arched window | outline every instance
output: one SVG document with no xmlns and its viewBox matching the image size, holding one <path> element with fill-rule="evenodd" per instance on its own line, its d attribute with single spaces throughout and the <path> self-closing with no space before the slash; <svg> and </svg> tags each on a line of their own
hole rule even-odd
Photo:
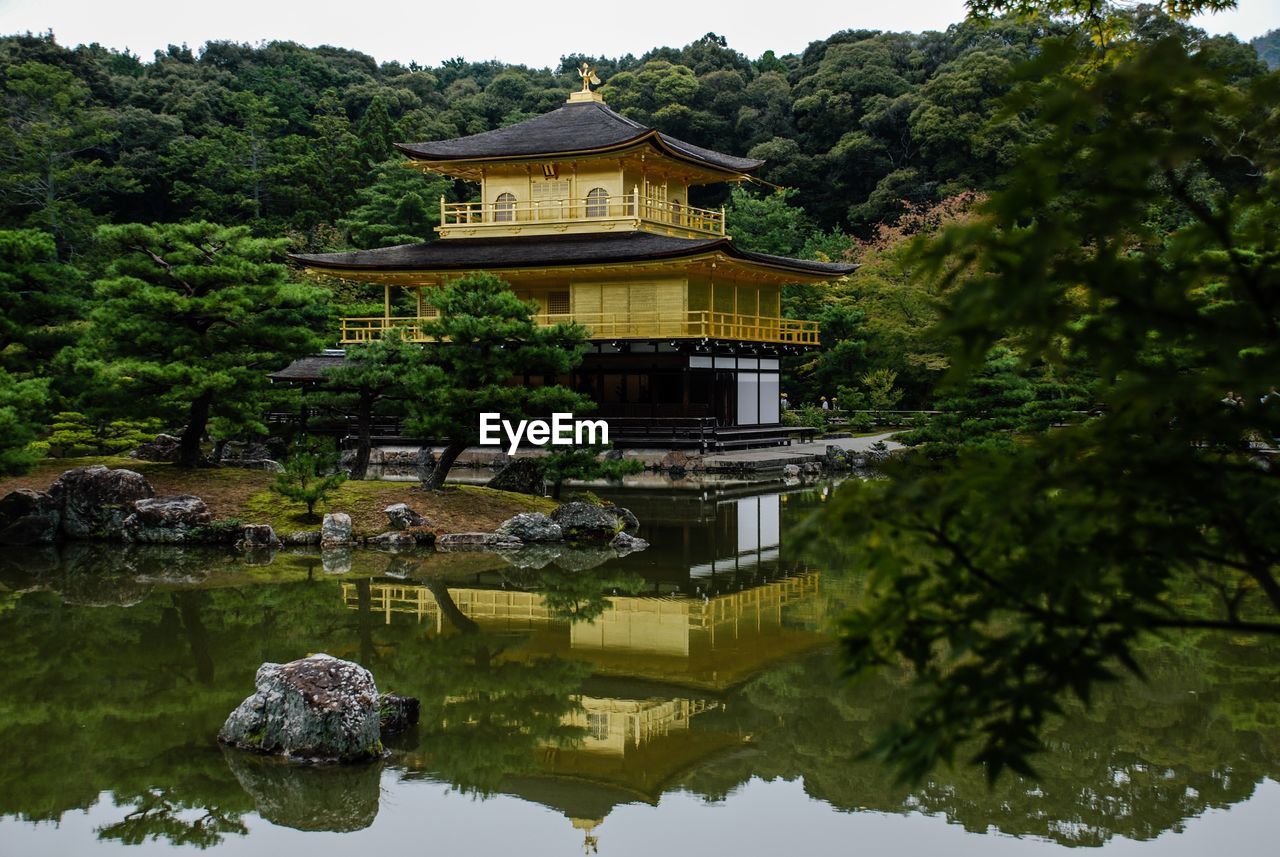
<svg viewBox="0 0 1280 857">
<path fill-rule="evenodd" d="M 586 200 L 586 217 L 603 217 L 608 216 L 608 191 L 600 186 L 592 189 L 587 193 Z"/>
<path fill-rule="evenodd" d="M 505 191 L 496 198 L 494 221 L 498 222 L 510 222 L 514 220 L 516 197 L 511 193 Z"/>
</svg>

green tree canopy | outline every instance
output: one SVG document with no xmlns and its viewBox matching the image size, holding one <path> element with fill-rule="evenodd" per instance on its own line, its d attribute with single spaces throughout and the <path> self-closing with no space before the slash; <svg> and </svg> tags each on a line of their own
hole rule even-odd
<svg viewBox="0 0 1280 857">
<path fill-rule="evenodd" d="M 254 408 L 268 382 L 265 374 L 319 347 L 315 331 L 326 322 L 326 293 L 316 287 L 290 281 L 283 265 L 274 261 L 284 242 L 251 238 L 247 228 L 196 224 L 103 226 L 97 235 L 102 249 L 113 259 L 104 277 L 95 283 L 96 305 L 89 317 L 89 328 L 79 350 L 79 365 L 96 373 L 95 382 L 116 393 L 121 408 L 184 423 L 178 463 L 190 467 L 200 462 L 200 442 L 213 415 L 255 425 L 259 418 Z"/>
<path fill-rule="evenodd" d="M 326 372 L 326 388 L 331 391 L 330 395 L 352 410 L 356 419 L 357 435 L 356 457 L 350 469 L 350 479 L 363 480 L 367 475 L 372 444 L 371 432 L 376 409 L 387 400 L 406 396 L 405 385 L 423 373 L 428 355 L 420 345 L 406 341 L 394 329 L 379 339 L 347 348 L 344 363 Z"/>
<path fill-rule="evenodd" d="M 452 196 L 452 180 L 437 175 L 425 176 L 417 170 L 406 168 L 404 159 L 396 157 L 379 163 L 374 181 L 357 193 L 358 204 L 339 224 L 349 232 L 351 245 L 365 249 L 431 240 L 435 237 L 434 228 L 439 225 L 441 196 Z"/>
<path fill-rule="evenodd" d="M 533 417 L 547 417 L 554 412 L 583 412 L 592 406 L 590 400 L 554 382 L 528 386 L 519 381 L 524 375 L 551 379 L 568 373 L 580 360 L 587 331 L 577 324 L 538 325 L 532 317 L 537 306 L 520 300 L 505 282 L 490 274 L 478 273 L 456 280 L 434 293 L 430 301 L 439 309 L 438 319 L 423 324 L 423 334 L 435 340 L 423 346 L 435 371 L 422 373 L 407 383 L 410 430 L 421 436 L 447 440 L 446 447 L 426 482 L 428 487 L 441 487 L 454 461 L 465 448 L 478 442 L 480 413 L 495 412 L 512 421 Z"/>
<path fill-rule="evenodd" d="M 26 472 L 40 457 L 27 446 L 38 438 L 43 421 L 48 385 L 44 379 L 32 379 L 20 380 L 0 366 L 0 476 Z"/>
<path fill-rule="evenodd" d="M 727 221 L 736 240 L 749 250 L 777 255 L 799 255 L 814 229 L 803 209 L 790 204 L 796 195 L 794 190 L 778 190 L 766 195 L 753 194 L 740 185 L 732 189 L 726 212 Z"/>
<path fill-rule="evenodd" d="M 5 81 L 0 96 L 0 201 L 5 206 L 25 213 L 24 224 L 54 234 L 64 257 L 74 249 L 82 249 L 88 234 L 98 220 L 91 208 L 109 193 L 131 190 L 136 184 L 124 170 L 104 162 L 103 156 L 113 131 L 113 119 L 107 110 L 89 104 L 90 90 L 68 70 L 37 62 L 27 62 L 5 68 Z"/>
<path fill-rule="evenodd" d="M 84 275 L 77 268 L 57 261 L 56 242 L 51 234 L 37 230 L 0 230 L 0 365 L 18 373 L 29 374 L 43 372 L 51 360 L 74 338 L 73 327 L 84 307 L 85 297 Z"/>
</svg>

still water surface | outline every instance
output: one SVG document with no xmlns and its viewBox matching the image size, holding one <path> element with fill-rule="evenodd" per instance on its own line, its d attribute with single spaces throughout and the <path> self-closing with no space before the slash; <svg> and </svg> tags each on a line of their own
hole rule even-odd
<svg viewBox="0 0 1280 857">
<path fill-rule="evenodd" d="M 1277 648 L 1249 638 L 1183 637 L 1143 653 L 1150 681 L 1104 688 L 1091 710 L 1074 709 L 1049 730 L 1038 781 L 1005 778 L 990 790 L 978 770 L 943 771 L 918 787 L 896 786 L 887 770 L 855 759 L 879 728 L 904 707 L 908 689 L 893 675 L 850 686 L 840 681 L 831 636 L 833 621 L 858 595 L 856 576 L 803 561 L 786 528 L 821 501 L 821 489 L 757 495 L 681 492 L 617 497 L 637 512 L 653 549 L 617 561 L 586 553 L 569 556 L 393 555 L 360 550 L 348 557 L 284 552 L 249 563 L 226 552 L 84 546 L 0 555 L 0 742 L 0 855 L 172 852 L 212 847 L 229 854 L 467 853 L 655 855 L 689 851 L 747 854 L 1040 855 L 1093 846 L 1110 855 L 1273 854 L 1280 827 L 1280 694 L 1275 676 Z M 371 667 L 381 688 L 422 698 L 422 723 L 378 766 L 299 768 L 223 750 L 212 740 L 223 718 L 248 692 L 262 660 L 287 661 L 319 650 Z"/>
</svg>

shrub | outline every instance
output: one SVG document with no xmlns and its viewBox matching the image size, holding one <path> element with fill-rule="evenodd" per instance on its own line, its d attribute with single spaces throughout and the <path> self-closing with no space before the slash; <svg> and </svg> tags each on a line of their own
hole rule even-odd
<svg viewBox="0 0 1280 857">
<path fill-rule="evenodd" d="M 270 489 L 286 498 L 303 503 L 307 506 L 308 519 L 315 519 L 314 507 L 347 480 L 346 474 L 332 471 L 334 465 L 333 457 L 308 450 L 295 453 L 286 462 L 284 472 L 279 474 Z"/>
</svg>

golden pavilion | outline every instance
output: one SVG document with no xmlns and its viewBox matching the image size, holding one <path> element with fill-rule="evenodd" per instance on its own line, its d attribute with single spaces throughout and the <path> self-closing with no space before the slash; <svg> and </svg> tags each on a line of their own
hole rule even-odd
<svg viewBox="0 0 1280 857">
<path fill-rule="evenodd" d="M 747 180 L 764 162 L 708 150 L 639 124 L 610 109 L 588 85 L 595 77 L 584 67 L 584 86 L 559 109 L 500 129 L 444 141 L 398 145 L 412 167 L 479 184 L 476 201 L 452 203 L 440 198 L 439 240 L 370 250 L 294 256 L 308 271 L 383 286 L 383 315 L 341 320 L 341 345 L 364 343 L 395 327 L 411 339 L 422 337 L 421 322 L 434 316 L 429 290 L 472 271 L 489 271 L 509 282 L 520 297 L 537 303 L 539 323 L 578 321 L 590 331 L 590 348 L 571 378 L 517 378 L 525 384 L 561 383 L 591 397 L 599 406 L 594 416 L 609 420 L 614 445 L 698 446 L 708 448 L 773 444 L 786 439 L 780 423 L 780 357 L 818 346 L 818 323 L 782 317 L 781 291 L 784 284 L 822 282 L 851 273 L 855 265 L 800 260 L 741 250 L 730 237 L 724 211 L 691 206 L 690 191 L 704 185 Z M 306 381 L 300 368 L 274 377 Z"/>
</svg>

